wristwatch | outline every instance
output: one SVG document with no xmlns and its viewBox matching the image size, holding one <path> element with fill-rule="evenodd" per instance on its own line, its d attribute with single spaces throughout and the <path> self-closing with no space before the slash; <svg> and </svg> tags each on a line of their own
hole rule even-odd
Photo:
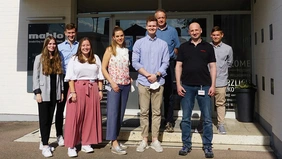
<svg viewBox="0 0 282 159">
<path fill-rule="evenodd" d="M 157 74 L 157 73 L 155 74 L 158 79 L 159 77 L 161 76 Z"/>
</svg>

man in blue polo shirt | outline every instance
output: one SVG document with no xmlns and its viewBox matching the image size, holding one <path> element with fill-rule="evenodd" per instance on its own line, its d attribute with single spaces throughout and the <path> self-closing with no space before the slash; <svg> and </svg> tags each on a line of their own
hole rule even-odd
<svg viewBox="0 0 282 159">
<path fill-rule="evenodd" d="M 77 29 L 75 25 L 76 24 L 70 23 L 65 26 L 65 31 L 64 31 L 66 39 L 66 40 L 58 45 L 58 49 L 60 52 L 63 64 L 63 65 L 64 77 L 65 75 L 68 63 L 71 57 L 75 54 L 76 54 L 78 47 L 78 42 L 75 40 Z M 57 109 L 55 119 L 55 125 L 56 129 L 57 141 L 59 146 L 64 146 L 63 132 L 62 127 L 63 129 L 63 117 L 64 109 L 67 97 L 67 93 L 69 88 L 69 86 L 68 82 L 64 82 L 64 101 L 57 105 Z"/>
<path fill-rule="evenodd" d="M 165 10 L 161 9 L 159 9 L 155 11 L 155 16 L 158 22 L 158 28 L 156 33 L 157 37 L 167 42 L 170 56 L 170 60 L 168 69 L 167 70 L 167 76 L 165 77 L 164 94 L 163 93 L 164 101 L 164 107 L 165 127 L 165 131 L 169 132 L 173 132 L 174 130 L 174 118 L 173 120 L 174 105 L 173 88 L 175 77 L 175 70 L 174 72 L 175 66 L 175 61 L 178 51 L 178 49 L 180 45 L 179 39 L 177 31 L 174 27 L 167 25 L 166 20 L 167 16 Z"/>
</svg>

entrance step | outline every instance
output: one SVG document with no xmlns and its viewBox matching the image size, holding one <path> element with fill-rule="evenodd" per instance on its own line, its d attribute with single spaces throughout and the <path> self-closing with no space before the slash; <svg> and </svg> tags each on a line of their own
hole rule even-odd
<svg viewBox="0 0 282 159">
<path fill-rule="evenodd" d="M 224 135 L 219 134 L 214 123 L 213 126 L 213 145 L 214 149 L 242 150 L 255 151 L 272 151 L 270 147 L 270 137 L 264 129 L 257 123 L 245 123 L 239 122 L 235 119 L 229 119 L 227 118 L 225 122 L 225 128 L 228 134 Z M 118 140 L 130 146 L 137 146 L 142 138 L 141 137 L 141 130 L 138 116 L 125 116 L 124 120 Z M 179 117 L 175 122 L 175 127 L 173 133 L 164 132 L 163 128 L 160 129 L 159 139 L 162 143 L 163 147 L 182 147 L 181 135 L 181 131 L 179 125 L 181 120 Z M 192 119 L 192 144 L 193 148 L 202 148 L 202 134 L 194 133 L 194 128 L 198 125 L 199 121 L 198 119 Z M 40 142 L 40 133 L 38 129 L 14 141 L 27 142 Z M 109 141 L 105 141 L 106 131 L 106 117 L 103 117 L 103 135 L 104 139 L 102 144 L 109 144 Z M 55 123 L 52 126 L 50 137 L 50 142 L 56 141 L 56 136 Z"/>
<path fill-rule="evenodd" d="M 262 127 L 257 123 L 245 123 L 239 122 L 235 119 L 226 119 L 225 124 L 225 128 L 228 134 L 224 135 L 219 134 L 214 123 L 213 126 L 213 144 L 236 145 L 251 145 L 270 146 L 270 137 Z M 125 117 L 121 131 L 119 136 L 119 140 L 128 141 L 141 141 L 141 130 L 139 122 L 139 118 L 135 117 Z M 175 122 L 174 133 L 169 133 L 164 131 L 163 124 L 161 127 L 159 136 L 159 140 L 164 143 L 182 143 L 181 139 L 181 135 L 180 124 L 181 119 L 177 119 Z M 200 120 L 196 119 L 192 120 L 192 142 L 196 144 L 202 144 L 202 134 L 198 133 L 194 133 L 194 129 L 198 126 L 199 121 Z M 102 128 L 105 130 L 107 127 Z"/>
</svg>

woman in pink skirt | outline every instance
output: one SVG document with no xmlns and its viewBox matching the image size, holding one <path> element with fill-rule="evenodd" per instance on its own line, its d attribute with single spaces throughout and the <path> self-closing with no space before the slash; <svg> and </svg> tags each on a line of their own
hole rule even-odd
<svg viewBox="0 0 282 159">
<path fill-rule="evenodd" d="M 100 107 L 100 101 L 103 97 L 102 90 L 102 83 L 104 79 L 101 69 L 101 62 L 98 56 L 93 53 L 91 44 L 89 39 L 85 37 L 80 40 L 79 43 L 78 52 L 69 61 L 67 70 L 65 80 L 69 82 L 69 90 L 67 100 L 66 116 L 64 136 L 65 136 L 65 146 L 68 147 L 68 157 L 76 157 L 77 154 L 75 146 L 81 143 L 81 151 L 89 153 L 94 151 L 90 144 L 96 144 L 102 142 L 102 123 Z"/>
</svg>

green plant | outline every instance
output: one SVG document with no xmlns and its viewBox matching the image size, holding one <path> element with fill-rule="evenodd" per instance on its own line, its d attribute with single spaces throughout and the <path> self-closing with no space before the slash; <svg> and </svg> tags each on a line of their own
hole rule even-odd
<svg viewBox="0 0 282 159">
<path fill-rule="evenodd" d="M 236 86 L 235 85 L 235 89 L 252 89 L 250 88 L 256 89 L 256 86 L 253 84 L 249 82 L 243 81 L 241 82 L 240 83 L 240 84 Z"/>
</svg>

